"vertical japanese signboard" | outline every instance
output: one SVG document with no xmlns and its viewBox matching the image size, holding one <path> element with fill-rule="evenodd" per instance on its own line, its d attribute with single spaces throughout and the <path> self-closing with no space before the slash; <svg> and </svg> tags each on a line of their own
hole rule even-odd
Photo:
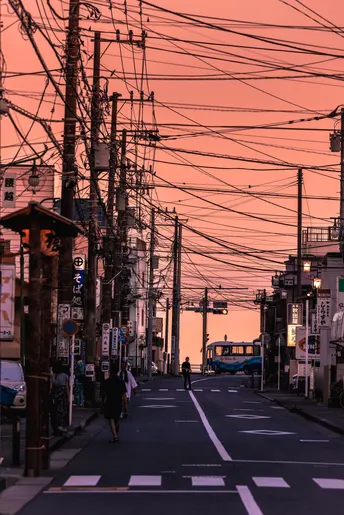
<svg viewBox="0 0 344 515">
<path fill-rule="evenodd" d="M 110 350 L 110 325 L 107 323 L 103 323 L 102 326 L 102 359 L 107 361 L 109 360 Z"/>
<path fill-rule="evenodd" d="M 317 295 L 317 328 L 326 327 L 331 327 L 331 290 L 319 289 Z"/>
<path fill-rule="evenodd" d="M 337 311 L 344 309 L 344 277 L 337 277 Z"/>
<path fill-rule="evenodd" d="M 15 265 L 0 265 L 0 285 L 1 283 L 0 298 L 0 340 L 13 340 L 14 338 L 15 301 L 15 278 L 16 272 Z"/>
<path fill-rule="evenodd" d="M 288 325 L 298 326 L 302 326 L 303 324 L 303 304 L 299 303 L 298 304 L 292 303 L 288 303 Z"/>
<path fill-rule="evenodd" d="M 113 327 L 111 331 L 111 356 L 112 358 L 116 358 L 118 354 L 118 348 L 119 334 L 119 330 L 117 327 Z"/>
<path fill-rule="evenodd" d="M 62 359 L 65 364 L 68 364 L 69 358 L 69 337 L 65 335 L 63 328 L 64 322 L 70 318 L 71 309 L 69 304 L 58 304 L 58 317 L 57 340 L 57 358 Z"/>
<path fill-rule="evenodd" d="M 4 177 L 3 185 L 3 189 L 2 208 L 16 208 L 16 177 L 13 173 L 5 172 Z"/>
<path fill-rule="evenodd" d="M 73 255 L 73 292 L 71 308 L 72 308 L 71 317 L 74 320 L 78 320 L 82 321 L 84 318 L 84 300 L 85 278 L 85 255 Z"/>
</svg>

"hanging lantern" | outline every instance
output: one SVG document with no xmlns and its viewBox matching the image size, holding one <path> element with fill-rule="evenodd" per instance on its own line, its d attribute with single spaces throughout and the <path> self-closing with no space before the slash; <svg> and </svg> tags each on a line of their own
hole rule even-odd
<svg viewBox="0 0 344 515">
<path fill-rule="evenodd" d="M 311 270 L 311 261 L 304 261 L 303 264 L 303 271 L 309 273 Z"/>
<path fill-rule="evenodd" d="M 41 230 L 40 233 L 41 247 L 41 251 L 45 256 L 53 257 L 57 255 L 59 250 L 58 245 L 58 239 L 54 231 L 49 229 L 47 230 Z M 27 228 L 22 231 L 22 245 L 27 248 L 29 247 L 30 232 Z"/>
</svg>

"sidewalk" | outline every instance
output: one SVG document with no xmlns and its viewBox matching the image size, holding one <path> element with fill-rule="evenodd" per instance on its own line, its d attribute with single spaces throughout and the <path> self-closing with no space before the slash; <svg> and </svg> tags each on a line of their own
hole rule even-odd
<svg viewBox="0 0 344 515">
<path fill-rule="evenodd" d="M 344 410 L 341 408 L 335 408 L 326 406 L 313 400 L 306 399 L 301 395 L 297 395 L 292 393 L 282 392 L 272 389 L 266 389 L 264 392 L 256 391 L 256 394 L 277 404 L 307 419 L 317 423 L 339 434 L 344 435 Z"/>
<path fill-rule="evenodd" d="M 21 439 L 20 466 L 16 467 L 12 465 L 12 421 L 1 420 L 0 455 L 3 459 L 0 465 L 0 491 L 14 483 L 17 479 L 23 475 L 24 467 L 25 430 L 26 419 L 21 419 Z M 58 437 L 53 437 L 50 441 L 49 449 L 51 453 L 59 448 L 74 436 L 79 433 L 99 415 L 94 409 L 74 408 L 73 415 L 72 425 L 66 434 Z"/>
</svg>

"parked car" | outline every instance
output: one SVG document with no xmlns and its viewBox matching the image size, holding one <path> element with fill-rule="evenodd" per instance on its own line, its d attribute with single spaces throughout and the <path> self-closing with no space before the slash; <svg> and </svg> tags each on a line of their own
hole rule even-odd
<svg viewBox="0 0 344 515">
<path fill-rule="evenodd" d="M 14 361 L 0 360 L 0 384 L 4 386 L 12 389 L 17 392 L 12 409 L 24 410 L 26 407 L 26 394 L 27 392 L 23 369 L 20 363 Z"/>
</svg>

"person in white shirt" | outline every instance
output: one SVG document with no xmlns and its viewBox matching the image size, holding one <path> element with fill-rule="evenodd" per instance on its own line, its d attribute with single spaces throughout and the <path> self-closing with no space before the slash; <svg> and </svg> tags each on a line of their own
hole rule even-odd
<svg viewBox="0 0 344 515">
<path fill-rule="evenodd" d="M 122 362 L 121 367 L 121 369 L 118 373 L 119 377 L 125 382 L 126 388 L 126 399 L 123 408 L 123 417 L 127 419 L 128 413 L 128 405 L 131 398 L 132 394 L 136 392 L 137 386 L 138 386 L 136 381 L 132 374 L 128 369 L 127 364 L 126 362 Z"/>
</svg>

